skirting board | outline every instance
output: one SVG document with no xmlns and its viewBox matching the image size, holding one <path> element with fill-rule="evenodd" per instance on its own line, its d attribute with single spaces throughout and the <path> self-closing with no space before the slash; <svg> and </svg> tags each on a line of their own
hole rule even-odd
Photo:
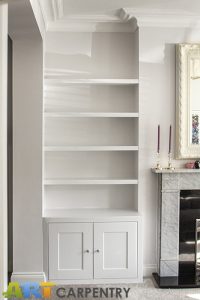
<svg viewBox="0 0 200 300">
<path fill-rule="evenodd" d="M 44 272 L 13 272 L 11 276 L 11 282 L 44 282 L 46 281 L 46 277 Z"/>
<path fill-rule="evenodd" d="M 11 277 L 11 281 L 14 282 L 23 282 L 27 281 L 38 282 L 44 282 L 46 281 L 46 277 L 44 272 L 13 272 Z M 155 264 L 144 265 L 144 277 L 151 277 L 153 273 L 157 271 L 157 265 Z"/>
<path fill-rule="evenodd" d="M 157 272 L 157 265 L 155 264 L 147 264 L 149 265 L 144 265 L 143 274 L 144 277 L 151 277 L 152 275 L 152 273 Z"/>
</svg>

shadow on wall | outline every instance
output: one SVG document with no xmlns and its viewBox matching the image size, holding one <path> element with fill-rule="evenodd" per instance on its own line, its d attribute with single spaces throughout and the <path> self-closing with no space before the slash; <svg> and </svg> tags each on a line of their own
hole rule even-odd
<svg viewBox="0 0 200 300">
<path fill-rule="evenodd" d="M 74 40 L 71 36 L 68 41 L 67 37 L 61 35 L 57 38 L 58 45 L 61 39 L 65 37 L 66 41 L 66 47 L 63 46 L 64 50 L 56 49 L 55 45 L 48 47 L 48 51 L 46 54 L 46 69 L 54 72 L 54 74 L 67 77 L 96 78 L 137 78 L 138 74 L 138 70 L 131 67 L 136 64 L 138 53 L 133 52 L 138 35 L 131 33 L 103 33 L 99 32 L 97 33 L 82 33 L 82 36 L 85 36 L 85 39 L 81 40 L 79 33 L 73 33 Z M 67 46 L 70 41 L 71 43 L 70 47 Z M 79 49 L 83 49 L 81 54 Z"/>
</svg>

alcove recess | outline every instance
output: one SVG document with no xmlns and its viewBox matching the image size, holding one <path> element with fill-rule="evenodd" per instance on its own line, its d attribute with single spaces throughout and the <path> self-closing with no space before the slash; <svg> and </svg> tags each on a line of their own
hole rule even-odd
<svg viewBox="0 0 200 300">
<path fill-rule="evenodd" d="M 138 53 L 138 29 L 133 32 L 104 32 L 73 34 L 73 41 L 70 34 L 66 34 L 66 44 L 68 38 L 70 46 L 76 54 L 72 55 L 69 51 L 60 55 L 56 53 L 49 53 L 45 56 L 48 67 L 45 72 L 44 115 L 44 182 L 43 217 L 66 217 L 70 214 L 79 215 L 91 212 L 93 216 L 100 214 L 123 216 L 136 215 L 139 209 L 138 194 L 138 161 L 139 101 L 138 90 L 139 86 L 138 75 L 139 58 Z"/>
</svg>

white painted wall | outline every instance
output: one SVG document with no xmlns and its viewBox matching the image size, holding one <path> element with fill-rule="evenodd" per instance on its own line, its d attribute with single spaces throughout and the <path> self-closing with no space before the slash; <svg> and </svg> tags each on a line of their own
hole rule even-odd
<svg viewBox="0 0 200 300">
<path fill-rule="evenodd" d="M 42 212 L 42 117 L 43 79 L 43 55 L 42 38 L 30 37 L 29 39 L 25 38 L 15 39 L 13 42 L 13 138 L 13 161 L 14 165 L 13 192 L 13 204 L 14 210 L 13 214 L 14 256 L 14 275 L 23 272 L 30 275 L 34 272 L 42 272 L 43 268 L 43 255 Z"/>
<path fill-rule="evenodd" d="M 0 4 L 0 295 L 2 295 L 2 292 L 6 290 L 7 284 L 7 272 L 8 268 L 7 263 L 7 43 L 8 21 L 8 13 L 7 4 Z"/>
<path fill-rule="evenodd" d="M 139 196 L 142 203 L 142 210 L 144 226 L 144 261 L 145 275 L 149 274 L 155 269 L 157 249 L 156 233 L 157 227 L 157 203 L 158 199 L 157 194 L 157 179 L 156 175 L 152 174 L 150 168 L 155 165 L 156 159 L 157 125 L 161 124 L 161 160 L 162 166 L 167 166 L 167 162 L 169 126 L 172 124 L 173 130 L 173 156 L 175 152 L 175 76 L 175 44 L 186 42 L 199 42 L 199 31 L 190 29 L 166 28 L 140 28 L 139 36 L 140 76 L 140 159 L 139 158 L 140 166 L 140 181 Z M 181 166 L 186 162 L 184 161 L 174 161 L 174 165 Z"/>
</svg>

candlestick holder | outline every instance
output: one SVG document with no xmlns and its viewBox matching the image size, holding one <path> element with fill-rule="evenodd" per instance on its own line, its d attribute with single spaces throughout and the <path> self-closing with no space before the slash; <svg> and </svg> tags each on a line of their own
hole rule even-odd
<svg viewBox="0 0 200 300">
<path fill-rule="evenodd" d="M 162 168 L 160 164 L 160 154 L 161 153 L 157 152 L 157 159 L 156 168 L 154 169 L 158 170 L 162 170 Z"/>
<path fill-rule="evenodd" d="M 172 167 L 172 155 L 170 151 L 168 154 L 168 165 L 167 169 L 172 171 L 176 168 Z"/>
</svg>

